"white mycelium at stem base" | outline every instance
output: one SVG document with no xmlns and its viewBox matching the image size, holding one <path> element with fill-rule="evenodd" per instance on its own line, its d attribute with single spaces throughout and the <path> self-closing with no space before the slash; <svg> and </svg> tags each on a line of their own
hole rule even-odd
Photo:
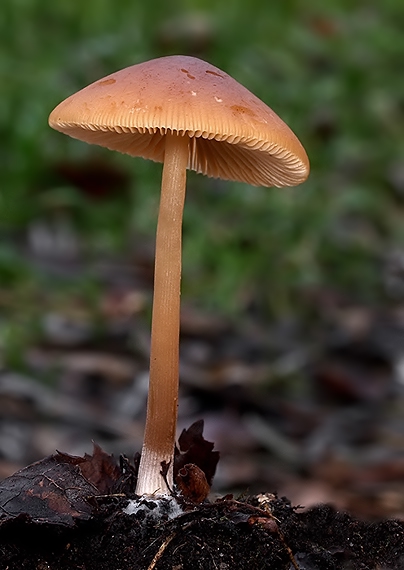
<svg viewBox="0 0 404 570">
<path fill-rule="evenodd" d="M 156 242 L 154 286 L 150 365 L 150 376 L 146 424 L 136 494 L 168 493 L 168 490 L 160 474 L 162 461 L 173 462 L 178 401 L 180 302 L 182 221 L 186 187 L 186 171 L 189 153 L 189 137 L 173 134 L 167 134 L 165 142 L 165 152 Z M 169 472 L 169 483 L 172 484 L 172 468 Z"/>
</svg>

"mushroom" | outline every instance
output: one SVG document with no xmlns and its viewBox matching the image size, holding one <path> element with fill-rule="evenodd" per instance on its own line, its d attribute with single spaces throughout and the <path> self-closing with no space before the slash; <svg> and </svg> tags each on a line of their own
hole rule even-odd
<svg viewBox="0 0 404 570">
<path fill-rule="evenodd" d="M 182 219 L 185 195 L 187 168 L 212 177 L 243 182 L 257 186 L 293 186 L 303 182 L 309 174 L 309 163 L 305 150 L 288 126 L 263 102 L 223 71 L 197 58 L 185 56 L 168 56 L 135 65 L 114 73 L 88 86 L 59 104 L 48 118 L 51 127 L 80 140 L 163 163 L 161 194 L 157 228 L 151 340 L 150 373 L 147 414 L 136 494 L 168 493 L 168 489 L 161 475 L 161 463 L 172 461 L 175 442 L 179 376 L 179 342 Z M 172 471 L 167 482 L 172 485 Z"/>
</svg>

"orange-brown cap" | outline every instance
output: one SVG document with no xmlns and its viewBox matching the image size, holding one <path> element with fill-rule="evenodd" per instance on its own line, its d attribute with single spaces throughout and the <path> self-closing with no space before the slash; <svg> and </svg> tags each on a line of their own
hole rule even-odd
<svg viewBox="0 0 404 570">
<path fill-rule="evenodd" d="M 88 86 L 59 104 L 48 117 L 50 126 L 75 138 L 125 153 L 162 162 L 164 158 L 164 136 L 168 131 L 191 138 L 188 168 L 213 177 L 244 182 L 260 186 L 292 186 L 303 182 L 309 174 L 309 163 L 305 150 L 288 126 L 263 102 L 223 71 L 199 59 L 186 56 L 168 56 L 132 66 L 112 74 Z"/>
</svg>

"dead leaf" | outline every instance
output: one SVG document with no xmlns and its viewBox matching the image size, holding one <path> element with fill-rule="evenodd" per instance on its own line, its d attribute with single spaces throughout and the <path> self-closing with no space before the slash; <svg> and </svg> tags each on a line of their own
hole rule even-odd
<svg viewBox="0 0 404 570">
<path fill-rule="evenodd" d="M 0 525 L 24 514 L 35 523 L 59 524 L 65 526 L 73 526 L 76 519 L 82 519 L 86 520 L 91 516 L 92 508 L 85 497 L 98 493 L 96 488 L 84 478 L 78 466 L 73 463 L 65 463 L 62 455 L 54 454 L 17 472 L 3 481 L 0 488 Z"/>
<path fill-rule="evenodd" d="M 176 482 L 180 489 L 184 497 L 194 503 L 202 503 L 207 497 L 210 490 L 210 486 L 206 479 L 205 473 L 197 466 L 193 464 L 187 464 L 179 470 L 176 478 Z"/>
<path fill-rule="evenodd" d="M 183 430 L 178 440 L 179 449 L 175 447 L 174 466 L 174 478 L 176 479 L 179 472 L 185 465 L 192 464 L 200 468 L 204 474 L 209 487 L 211 485 L 219 459 L 219 451 L 213 451 L 214 443 L 206 441 L 203 437 L 203 431 L 204 423 L 202 419 L 191 424 L 190 428 Z"/>
<path fill-rule="evenodd" d="M 94 508 L 91 504 L 91 497 L 109 493 L 117 485 L 121 482 L 122 472 L 116 464 L 113 457 L 104 452 L 98 445 L 94 444 L 94 454 L 81 457 L 73 456 L 58 452 L 19 471 L 2 481 L 0 485 L 0 525 L 7 523 L 23 515 L 33 522 L 41 524 L 53 524 L 72 527 L 77 519 L 84 520 L 90 519 Z"/>
<path fill-rule="evenodd" d="M 78 465 L 83 476 L 89 483 L 93 485 L 100 494 L 107 494 L 113 492 L 115 486 L 121 475 L 121 471 L 112 456 L 108 454 L 97 444 L 93 442 L 94 450 L 93 455 L 85 454 L 83 458 L 71 456 L 67 454 L 59 453 L 59 455 L 65 459 L 66 463 L 72 462 Z"/>
</svg>

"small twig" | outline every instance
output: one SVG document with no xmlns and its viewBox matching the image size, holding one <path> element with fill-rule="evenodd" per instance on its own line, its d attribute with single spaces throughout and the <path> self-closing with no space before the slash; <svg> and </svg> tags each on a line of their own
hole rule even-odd
<svg viewBox="0 0 404 570">
<path fill-rule="evenodd" d="M 256 514 L 261 514 L 274 520 L 279 523 L 281 521 L 273 515 L 269 508 L 265 505 L 261 508 L 262 507 L 257 507 L 244 502 L 239 501 L 235 499 L 230 500 L 232 503 L 245 509 L 253 512 Z"/>
<path fill-rule="evenodd" d="M 276 531 L 281 542 L 288 554 L 291 562 L 295 570 L 300 570 L 300 568 L 294 557 L 293 553 L 291 549 L 288 545 L 278 525 L 277 524 Z M 270 507 L 271 502 L 266 495 L 259 495 L 259 501 L 261 506 L 261 510 L 262 510 L 275 521 L 280 522 L 280 520 L 275 517 L 272 513 L 271 506 Z"/>
<path fill-rule="evenodd" d="M 158 562 L 162 556 L 165 550 L 169 544 L 177 534 L 177 532 L 174 532 L 170 535 L 169 535 L 161 545 L 159 549 L 153 558 L 152 563 L 148 566 L 147 570 L 153 570 Z"/>
<path fill-rule="evenodd" d="M 155 555 L 152 561 L 147 570 L 153 570 L 158 562 L 162 556 L 165 550 L 170 543 L 175 537 L 178 534 L 176 530 L 168 536 L 161 545 L 159 549 Z M 194 520 L 182 526 L 180 530 L 183 531 L 194 525 L 197 522 Z M 149 545 L 148 549 L 151 546 Z"/>
<path fill-rule="evenodd" d="M 167 462 L 163 460 L 161 463 L 161 469 L 160 473 L 168 489 L 170 494 L 172 497 L 176 497 L 176 495 L 173 490 L 170 486 L 168 482 L 168 474 L 171 464 L 171 460 Z"/>
<path fill-rule="evenodd" d="M 278 534 L 279 538 L 287 552 L 289 556 L 291 562 L 295 570 L 301 570 L 300 567 L 296 561 L 294 557 L 293 553 L 291 549 L 286 542 L 286 541 L 283 535 L 279 529 L 278 530 Z"/>
</svg>

